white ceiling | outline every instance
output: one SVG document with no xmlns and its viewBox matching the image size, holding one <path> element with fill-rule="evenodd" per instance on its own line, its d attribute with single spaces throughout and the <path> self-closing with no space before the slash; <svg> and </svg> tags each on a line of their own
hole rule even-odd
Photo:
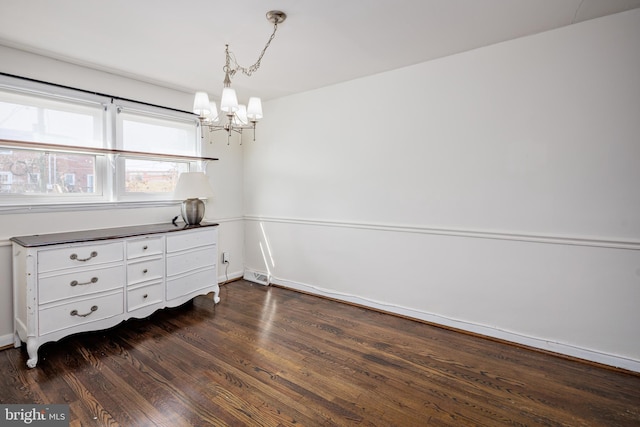
<svg viewBox="0 0 640 427">
<path fill-rule="evenodd" d="M 269 99 L 316 88 L 425 61 L 623 11 L 640 7 L 640 0 L 235 0 L 0 0 L 0 44 L 190 92 L 205 90 L 217 98 L 222 88 L 225 43 L 229 44 L 240 65 L 247 67 L 255 62 L 273 29 L 265 17 L 267 10 L 278 9 L 287 13 L 288 19 L 281 25 L 257 72 L 251 78 L 238 74 L 232 81 L 242 99 L 253 94 Z"/>
</svg>

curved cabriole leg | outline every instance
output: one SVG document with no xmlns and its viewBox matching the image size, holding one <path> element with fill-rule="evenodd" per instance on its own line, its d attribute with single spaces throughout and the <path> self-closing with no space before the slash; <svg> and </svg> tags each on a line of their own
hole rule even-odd
<svg viewBox="0 0 640 427">
<path fill-rule="evenodd" d="M 213 291 L 214 293 L 213 300 L 215 304 L 216 304 L 220 302 L 219 291 L 220 293 L 219 288 Z"/>
<path fill-rule="evenodd" d="M 34 368 L 38 361 L 38 353 L 37 355 L 38 347 L 38 343 L 36 338 L 32 337 L 28 337 L 26 346 L 29 357 L 27 361 L 27 366 L 30 368 Z"/>
</svg>

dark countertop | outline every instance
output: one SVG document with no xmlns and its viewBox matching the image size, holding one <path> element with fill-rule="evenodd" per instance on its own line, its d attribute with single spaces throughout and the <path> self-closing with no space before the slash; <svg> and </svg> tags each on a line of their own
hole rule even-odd
<svg viewBox="0 0 640 427">
<path fill-rule="evenodd" d="M 198 225 L 192 225 L 167 223 L 109 228 L 46 234 L 26 236 L 11 237 L 10 240 L 24 247 L 35 247 L 103 240 L 115 239 L 170 232 L 218 226 L 220 224 L 214 223 L 207 223 L 203 222 Z"/>
</svg>

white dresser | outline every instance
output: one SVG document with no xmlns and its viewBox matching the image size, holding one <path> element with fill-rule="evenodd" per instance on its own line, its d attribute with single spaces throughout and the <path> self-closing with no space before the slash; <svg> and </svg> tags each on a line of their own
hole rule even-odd
<svg viewBox="0 0 640 427">
<path fill-rule="evenodd" d="M 178 306 L 197 296 L 213 292 L 213 303 L 219 303 L 219 288 L 217 280 L 217 224 L 203 223 L 196 226 L 175 226 L 171 224 L 160 224 L 19 237 L 12 237 L 13 247 L 14 325 L 16 348 L 26 341 L 29 358 L 26 364 L 32 368 L 37 365 L 39 347 L 46 342 L 55 341 L 71 334 L 108 328 L 132 317 L 145 317 L 162 308 Z"/>
</svg>

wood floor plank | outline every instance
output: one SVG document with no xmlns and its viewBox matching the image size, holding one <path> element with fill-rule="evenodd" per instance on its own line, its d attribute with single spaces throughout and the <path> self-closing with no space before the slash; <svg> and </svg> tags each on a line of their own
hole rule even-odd
<svg viewBox="0 0 640 427">
<path fill-rule="evenodd" d="M 296 400 L 291 394 L 291 387 L 280 387 L 283 381 L 280 377 L 285 366 L 289 361 L 280 357 L 270 357 L 271 362 L 263 357 L 265 352 L 246 353 L 245 346 L 234 341 L 233 335 L 226 336 L 229 339 L 213 340 L 208 340 L 196 333 L 189 333 L 189 327 L 183 325 L 179 333 L 185 342 L 193 343 L 198 348 L 202 349 L 206 352 L 214 355 L 224 351 L 225 347 L 236 349 L 228 362 L 214 358 L 208 367 L 211 375 L 216 374 L 218 382 L 228 382 L 230 386 L 245 387 L 243 393 L 247 394 L 247 381 L 256 378 L 268 387 L 258 387 L 264 390 L 261 398 L 271 401 L 271 406 L 278 407 L 268 396 L 273 394 L 280 388 L 289 394 L 278 393 L 284 401 L 288 402 L 287 412 L 295 405 L 297 410 L 306 410 L 306 408 L 298 406 L 292 403 L 292 396 Z M 205 359 L 207 354 L 201 354 L 195 360 Z M 282 418 L 282 412 L 278 409 L 278 418 Z M 299 415 L 288 421 L 299 420 Z M 309 396 L 309 391 L 305 391 L 305 395 Z M 249 395 L 255 394 L 249 391 Z M 238 371 L 238 367 L 243 368 Z"/>
<path fill-rule="evenodd" d="M 76 335 L 41 347 L 38 368 L 27 369 L 25 348 L 0 351 L 0 403 L 69 403 L 72 426 L 104 425 L 109 426 L 423 426 L 640 426 L 640 375 L 605 368 L 424 324 L 419 322 L 276 287 L 266 287 L 239 280 L 221 287 L 221 304 L 214 305 L 210 296 L 197 298 L 183 306 L 158 312 L 146 319 L 132 319 L 109 330 Z"/>
<path fill-rule="evenodd" d="M 243 399 L 231 393 L 225 387 L 236 385 L 247 388 L 243 381 L 234 376 L 232 366 L 224 365 L 201 348 L 184 342 L 171 352 L 163 361 L 175 370 L 173 377 L 187 380 L 187 384 L 182 383 L 172 384 L 170 389 L 176 388 L 181 389 L 185 387 L 196 389 L 210 404 L 218 404 L 229 406 L 237 405 L 234 412 L 235 416 L 234 420 L 226 420 L 225 423 L 237 422 L 242 423 L 246 422 L 246 412 L 243 408 L 247 405 Z M 152 342 L 145 342 L 143 352 L 157 352 L 162 350 Z M 211 378 L 213 373 L 217 373 L 216 378 L 217 383 L 212 381 L 207 381 L 207 377 Z M 268 413 L 260 413 L 261 417 L 266 417 Z M 189 372 L 189 375 L 184 375 L 184 372 Z"/>
</svg>

